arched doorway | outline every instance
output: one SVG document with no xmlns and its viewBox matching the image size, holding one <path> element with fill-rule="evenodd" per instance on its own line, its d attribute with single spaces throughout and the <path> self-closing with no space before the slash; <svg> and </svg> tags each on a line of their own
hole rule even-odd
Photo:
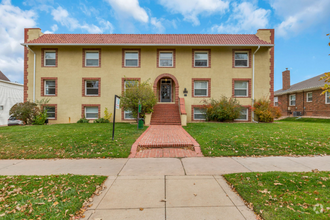
<svg viewBox="0 0 330 220">
<path fill-rule="evenodd" d="M 172 75 L 167 73 L 165 73 L 160 75 L 155 79 L 153 87 L 154 91 L 155 94 L 158 99 L 159 102 L 173 102 L 178 103 L 179 91 L 179 85 L 178 81 L 175 76 Z"/>
</svg>

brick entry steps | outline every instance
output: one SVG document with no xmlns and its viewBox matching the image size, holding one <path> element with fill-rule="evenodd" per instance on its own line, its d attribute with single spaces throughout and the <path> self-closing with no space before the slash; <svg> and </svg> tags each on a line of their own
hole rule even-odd
<svg viewBox="0 0 330 220">
<path fill-rule="evenodd" d="M 199 144 L 179 125 L 151 125 L 137 140 L 132 146 L 131 151 L 129 158 L 164 157 L 200 157 L 204 155 L 201 152 Z"/>
<path fill-rule="evenodd" d="M 152 114 L 151 123 L 149 124 L 154 125 L 181 125 L 181 121 L 179 112 L 179 108 L 177 104 L 158 104 L 154 106 L 154 111 Z"/>
</svg>

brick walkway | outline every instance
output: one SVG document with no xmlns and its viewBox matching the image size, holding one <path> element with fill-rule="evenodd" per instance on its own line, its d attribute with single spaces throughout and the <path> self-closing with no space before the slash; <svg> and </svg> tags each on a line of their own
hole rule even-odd
<svg viewBox="0 0 330 220">
<path fill-rule="evenodd" d="M 151 125 L 137 140 L 132 146 L 131 153 L 129 157 L 132 158 L 163 157 L 194 157 L 203 156 L 200 150 L 200 146 L 181 126 L 177 125 Z"/>
</svg>

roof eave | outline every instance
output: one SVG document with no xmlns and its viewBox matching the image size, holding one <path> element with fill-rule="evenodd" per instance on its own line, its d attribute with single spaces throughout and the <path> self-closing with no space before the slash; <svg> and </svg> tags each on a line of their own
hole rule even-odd
<svg viewBox="0 0 330 220">
<path fill-rule="evenodd" d="M 255 47 L 259 46 L 272 47 L 275 45 L 273 44 L 83 44 L 79 43 L 75 44 L 69 43 L 21 43 L 22 46 L 257 46 Z"/>
<path fill-rule="evenodd" d="M 0 82 L 11 84 L 21 86 L 25 86 L 22 84 L 18 83 L 9 81 L 3 80 L 0 79 Z"/>
<path fill-rule="evenodd" d="M 295 93 L 300 92 L 305 92 L 312 91 L 317 89 L 321 89 L 321 86 L 314 86 L 316 87 L 311 87 L 303 89 L 295 90 L 288 91 L 284 92 L 276 93 L 276 91 L 274 92 L 274 96 L 282 95 L 287 94 Z"/>
</svg>

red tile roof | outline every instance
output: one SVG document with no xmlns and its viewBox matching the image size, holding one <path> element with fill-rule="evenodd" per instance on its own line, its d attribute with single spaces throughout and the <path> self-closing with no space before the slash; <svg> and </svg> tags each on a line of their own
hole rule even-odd
<svg viewBox="0 0 330 220">
<path fill-rule="evenodd" d="M 10 83 L 10 81 L 0 70 L 0 80 L 9 81 Z"/>
<path fill-rule="evenodd" d="M 264 41 L 259 39 L 256 35 L 250 34 L 243 35 L 237 34 L 45 34 L 34 40 L 28 42 L 28 44 L 105 44 L 114 45 L 118 44 L 123 45 L 127 44 L 128 45 L 144 45 L 142 44 L 155 45 L 266 45 L 273 45 Z"/>
</svg>

